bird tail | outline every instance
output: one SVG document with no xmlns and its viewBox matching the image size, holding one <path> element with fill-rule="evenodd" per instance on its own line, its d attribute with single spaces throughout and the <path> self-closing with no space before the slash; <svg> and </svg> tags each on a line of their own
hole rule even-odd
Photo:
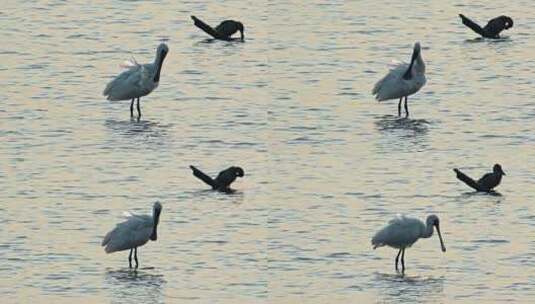
<svg viewBox="0 0 535 304">
<path fill-rule="evenodd" d="M 472 188 L 478 191 L 480 191 L 480 187 L 479 186 L 473 179 L 466 175 L 456 168 L 452 170 L 456 173 L 456 177 Z"/>
<path fill-rule="evenodd" d="M 212 27 L 205 23 L 201 20 L 194 16 L 191 16 L 192 20 L 194 21 L 194 25 L 196 26 L 214 38 L 216 38 L 216 40 L 219 36 L 218 34 Z"/>
<path fill-rule="evenodd" d="M 204 182 L 209 185 L 213 188 L 217 188 L 217 186 L 215 182 L 212 178 L 201 171 L 195 167 L 191 165 L 190 166 L 191 170 L 192 169 L 194 177 L 195 176 Z"/>
<path fill-rule="evenodd" d="M 478 34 L 482 36 L 484 36 L 484 32 L 482 28 L 476 23 L 471 20 L 462 14 L 459 14 L 460 18 L 462 19 L 462 23 L 466 26 L 468 27 Z"/>
</svg>

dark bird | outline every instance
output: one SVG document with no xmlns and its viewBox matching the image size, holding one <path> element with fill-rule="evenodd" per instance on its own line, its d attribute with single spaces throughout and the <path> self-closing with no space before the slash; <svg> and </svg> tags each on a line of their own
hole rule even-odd
<svg viewBox="0 0 535 304">
<path fill-rule="evenodd" d="M 491 192 L 494 188 L 500 184 L 503 175 L 506 175 L 499 164 L 495 164 L 493 168 L 493 172 L 483 175 L 477 182 L 457 169 L 458 168 L 453 169 L 456 174 L 457 178 L 465 183 L 469 186 L 477 191 L 486 192 Z"/>
<path fill-rule="evenodd" d="M 510 17 L 503 15 L 490 20 L 484 28 L 482 28 L 476 23 L 471 20 L 462 14 L 458 14 L 462 20 L 462 23 L 471 29 L 475 32 L 483 37 L 488 38 L 496 39 L 500 38 L 499 33 L 505 29 L 506 30 L 513 27 L 513 21 Z"/>
<path fill-rule="evenodd" d="M 190 16 L 194 22 L 195 27 L 196 26 L 211 36 L 216 39 L 228 41 L 234 40 L 230 37 L 238 31 L 240 31 L 241 37 L 241 41 L 244 41 L 244 28 L 242 23 L 238 21 L 230 20 L 226 20 L 221 22 L 215 29 L 205 23 L 201 20 L 194 16 Z"/>
<path fill-rule="evenodd" d="M 193 172 L 193 175 L 212 187 L 212 189 L 223 192 L 231 193 L 235 191 L 229 187 L 235 181 L 237 177 L 244 177 L 244 171 L 242 168 L 233 166 L 220 172 L 217 177 L 213 179 L 195 167 L 194 166 L 190 166 Z"/>
</svg>

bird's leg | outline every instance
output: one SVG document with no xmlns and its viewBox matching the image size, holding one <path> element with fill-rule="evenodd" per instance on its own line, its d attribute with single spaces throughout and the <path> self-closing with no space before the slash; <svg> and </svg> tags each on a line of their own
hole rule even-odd
<svg viewBox="0 0 535 304">
<path fill-rule="evenodd" d="M 402 251 L 402 249 L 400 249 L 396 257 L 395 262 L 395 268 L 397 272 L 398 270 L 398 263 L 399 257 Z"/>
<path fill-rule="evenodd" d="M 134 257 L 136 264 L 136 268 L 135 266 L 136 270 L 138 268 L 138 264 L 137 251 L 137 247 L 135 247 L 134 250 Z"/>
<path fill-rule="evenodd" d="M 398 104 L 398 116 L 401 116 L 401 106 L 403 97 L 401 97 Z"/>
<path fill-rule="evenodd" d="M 132 253 L 133 249 L 130 250 L 129 259 L 128 257 L 129 261 L 129 268 L 132 268 Z"/>
<path fill-rule="evenodd" d="M 404 259 L 405 249 L 403 249 L 402 252 L 401 260 L 402 268 L 402 273 L 404 273 L 405 268 Z"/>
<path fill-rule="evenodd" d="M 406 118 L 410 117 L 409 116 L 408 105 L 408 96 L 405 96 L 405 106 Z"/>
<path fill-rule="evenodd" d="M 142 117 L 141 116 L 140 103 L 140 99 L 138 96 L 137 100 L 137 104 L 138 118 Z"/>
<path fill-rule="evenodd" d="M 131 101 L 130 111 L 131 113 L 131 117 L 133 117 L 133 111 L 134 99 L 135 99 L 134 97 Z"/>
</svg>

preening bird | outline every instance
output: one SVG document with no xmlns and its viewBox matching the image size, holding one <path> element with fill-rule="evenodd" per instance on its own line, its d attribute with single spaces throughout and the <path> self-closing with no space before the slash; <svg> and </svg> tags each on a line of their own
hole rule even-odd
<svg viewBox="0 0 535 304">
<path fill-rule="evenodd" d="M 413 52 L 410 63 L 401 63 L 394 66 L 389 72 L 389 73 L 376 83 L 372 91 L 372 93 L 378 101 L 381 101 L 399 98 L 398 109 L 398 116 L 401 116 L 401 106 L 403 97 L 405 97 L 405 107 L 406 117 L 409 117 L 408 104 L 408 96 L 417 92 L 426 84 L 425 69 L 425 64 L 422 58 L 420 44 L 418 41 L 414 46 Z"/>
<path fill-rule="evenodd" d="M 240 40 L 244 42 L 244 27 L 242 23 L 238 21 L 230 20 L 226 20 L 221 22 L 215 29 L 205 23 L 201 20 L 194 16 L 190 16 L 194 22 L 195 27 L 196 26 L 211 36 L 216 39 L 229 41 L 233 40 L 231 36 L 239 30 L 241 35 Z"/>
<path fill-rule="evenodd" d="M 213 190 L 230 193 L 234 191 L 234 190 L 230 188 L 231 183 L 235 181 L 237 177 L 244 177 L 244 171 L 242 168 L 233 166 L 220 172 L 217 177 L 213 179 L 195 167 L 194 166 L 190 166 L 193 172 L 193 175 L 200 179 L 207 184 L 211 186 Z"/>
<path fill-rule="evenodd" d="M 156 57 L 153 63 L 145 64 L 139 64 L 134 61 L 128 63 L 127 67 L 128 69 L 120 74 L 111 81 L 107 85 L 102 94 L 110 101 L 131 100 L 131 104 L 130 108 L 131 116 L 133 116 L 133 111 L 134 101 L 137 97 L 137 104 L 138 118 L 141 117 L 140 102 L 140 98 L 147 95 L 157 88 L 159 84 L 161 71 L 163 62 L 169 50 L 167 45 L 163 43 L 158 46 L 156 53 Z"/>
<path fill-rule="evenodd" d="M 398 215 L 394 219 L 390 220 L 388 224 L 378 232 L 376 233 L 371 242 L 373 246 L 373 249 L 383 246 L 388 246 L 399 250 L 395 260 L 395 269 L 398 270 L 398 260 L 401 253 L 401 257 L 402 273 L 405 269 L 404 259 L 405 249 L 412 246 L 419 238 L 428 238 L 432 236 L 434 228 L 436 229 L 440 241 L 442 252 L 445 252 L 446 250 L 440 231 L 439 218 L 435 215 L 428 215 L 425 225 L 421 220 L 415 218 Z"/>
<path fill-rule="evenodd" d="M 481 36 L 487 38 L 497 39 L 501 37 L 499 35 L 502 30 L 507 30 L 513 26 L 513 21 L 510 17 L 503 15 L 490 20 L 485 27 L 481 28 L 479 25 L 462 14 L 459 14 L 463 24 L 465 25 Z"/>
<path fill-rule="evenodd" d="M 456 168 L 453 169 L 456 174 L 457 178 L 462 181 L 469 186 L 477 191 L 484 192 L 490 192 L 494 190 L 492 189 L 496 187 L 501 183 L 502 176 L 506 175 L 502 169 L 501 165 L 495 164 L 493 167 L 493 172 L 484 174 L 477 182 Z"/>
<path fill-rule="evenodd" d="M 115 228 L 106 234 L 100 246 L 105 246 L 105 252 L 109 253 L 126 250 L 130 249 L 129 260 L 129 267 L 132 268 L 132 254 L 134 251 L 134 257 L 136 264 L 135 268 L 138 268 L 137 248 L 146 244 L 149 240 L 156 241 L 157 239 L 157 228 L 160 216 L 162 210 L 162 206 L 159 202 L 155 202 L 153 206 L 153 211 L 152 216 L 146 215 L 140 215 L 128 214 L 127 220 L 121 223 L 117 224 Z"/>
</svg>

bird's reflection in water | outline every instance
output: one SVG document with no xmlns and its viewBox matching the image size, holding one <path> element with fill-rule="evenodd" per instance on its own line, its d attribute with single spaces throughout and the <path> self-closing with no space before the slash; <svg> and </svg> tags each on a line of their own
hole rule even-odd
<svg viewBox="0 0 535 304">
<path fill-rule="evenodd" d="M 509 36 L 504 36 L 497 39 L 491 39 L 480 37 L 479 37 L 468 39 L 465 40 L 466 43 L 490 43 L 488 44 L 495 43 L 500 43 L 512 41 Z"/>
<path fill-rule="evenodd" d="M 429 123 L 427 120 L 421 119 L 400 118 L 400 117 L 392 115 L 384 115 L 386 116 L 381 116 L 376 119 L 375 123 L 379 131 L 394 131 L 399 130 L 412 132 L 413 135 L 417 135 L 424 134 L 428 132 L 428 127 Z"/>
<path fill-rule="evenodd" d="M 232 38 L 229 40 L 220 40 L 212 38 L 207 38 L 197 42 L 193 45 L 198 46 L 199 46 L 203 44 L 221 43 L 225 43 L 225 47 L 226 46 L 232 45 L 233 42 L 245 43 L 239 38 Z"/>
<path fill-rule="evenodd" d="M 381 303 L 423 303 L 434 302 L 439 303 L 443 302 L 444 296 L 444 278 L 440 277 L 436 278 L 430 277 L 411 276 L 406 274 L 404 275 L 400 273 L 394 274 L 376 273 L 375 277 L 372 284 L 375 288 L 380 289 L 378 293 L 381 298 Z"/>
<path fill-rule="evenodd" d="M 227 204 L 242 204 L 244 200 L 244 192 L 241 190 L 235 190 L 229 193 L 224 193 L 212 190 L 205 189 L 194 191 L 184 193 L 192 198 L 196 198 L 199 201 L 203 201 L 205 200 L 213 203 L 216 199 L 218 203 Z"/>
<path fill-rule="evenodd" d="M 163 289 L 166 283 L 163 276 L 164 275 L 145 272 L 146 271 L 154 272 L 154 268 L 142 268 L 137 270 L 121 270 L 107 271 L 105 279 L 105 287 L 109 292 L 113 303 L 159 303 L 163 302 Z"/>
<path fill-rule="evenodd" d="M 128 121 L 110 120 L 105 121 L 105 126 L 114 133 L 117 134 L 130 137 L 137 138 L 141 137 L 149 139 L 152 138 L 165 138 L 167 135 L 167 129 L 172 125 L 163 125 L 157 122 L 153 122 L 145 120 L 139 120 L 136 118 L 132 118 Z"/>
<path fill-rule="evenodd" d="M 426 142 L 427 140 L 428 127 L 430 124 L 427 120 L 419 119 L 401 118 L 397 116 L 389 115 L 376 117 L 375 124 L 378 130 L 385 136 L 384 140 L 377 141 L 377 144 L 380 150 L 389 153 L 394 151 L 399 152 L 413 152 L 425 150 L 427 146 Z"/>
</svg>

